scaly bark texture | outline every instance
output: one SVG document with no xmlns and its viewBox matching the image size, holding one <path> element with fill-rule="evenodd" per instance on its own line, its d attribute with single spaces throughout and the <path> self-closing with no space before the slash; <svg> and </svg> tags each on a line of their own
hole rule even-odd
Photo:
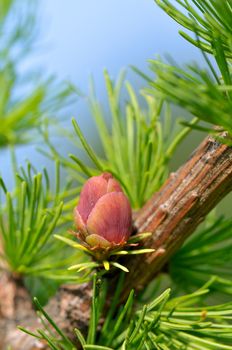
<svg viewBox="0 0 232 350">
<path fill-rule="evenodd" d="M 6 350 L 10 347 L 14 350 L 28 350 L 26 349 L 34 350 L 38 349 L 43 350 L 48 348 L 44 344 L 40 343 L 17 329 L 18 325 L 24 326 L 33 331 L 37 328 L 41 326 L 38 321 L 32 305 L 31 298 L 20 279 L 14 279 L 8 272 L 2 272 L 0 278 L 0 350 Z"/>
<path fill-rule="evenodd" d="M 54 298 L 52 298 L 46 308 L 46 310 L 51 317 L 74 343 L 77 343 L 77 339 L 74 333 L 74 328 L 80 329 L 85 336 L 87 333 L 90 315 L 91 306 L 92 290 L 92 283 L 85 283 L 80 285 L 64 285 L 60 287 Z"/>
<path fill-rule="evenodd" d="M 33 307 L 31 297 L 24 286 L 21 280 L 13 278 L 10 274 L 3 272 L 0 277 L 0 350 L 9 350 L 9 346 L 14 350 L 47 350 L 48 346 L 44 343 L 24 333 L 17 328 L 18 325 L 22 326 L 31 331 L 37 333 L 36 330 L 43 327 L 38 318 Z M 92 289 L 91 284 L 86 283 L 81 285 L 71 285 L 61 286 L 56 294 L 47 305 L 46 310 L 52 318 L 74 343 L 78 348 L 77 339 L 73 331 L 75 327 L 81 330 L 86 335 L 88 326 L 90 314 Z"/>
<path fill-rule="evenodd" d="M 124 293 L 125 297 L 132 288 L 141 289 L 159 272 L 169 259 L 204 219 L 205 217 L 232 188 L 232 148 L 217 142 L 211 137 L 207 137 L 190 158 L 176 173 L 172 173 L 164 185 L 146 204 L 140 211 L 135 221 L 135 225 L 138 232 L 152 232 L 151 238 L 144 243 L 145 247 L 157 249 L 154 253 L 141 256 L 137 256 L 129 257 L 126 262 L 130 271 L 127 277 Z"/>
</svg>

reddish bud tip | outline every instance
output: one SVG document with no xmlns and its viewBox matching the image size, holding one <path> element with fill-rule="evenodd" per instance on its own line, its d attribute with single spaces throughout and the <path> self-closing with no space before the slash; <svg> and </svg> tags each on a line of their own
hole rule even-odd
<svg viewBox="0 0 232 350">
<path fill-rule="evenodd" d="M 88 180 L 83 187 L 78 205 L 74 210 L 74 218 L 77 230 L 81 233 L 81 237 L 84 237 L 86 243 L 92 247 L 96 247 L 103 248 L 123 244 L 127 241 L 131 233 L 132 221 L 132 211 L 129 201 L 123 192 L 119 183 L 108 173 L 103 173 L 102 175 L 93 177 Z"/>
</svg>

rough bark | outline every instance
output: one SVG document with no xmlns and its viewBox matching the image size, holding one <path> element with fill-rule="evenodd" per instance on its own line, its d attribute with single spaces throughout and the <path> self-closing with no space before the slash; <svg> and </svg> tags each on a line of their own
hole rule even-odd
<svg viewBox="0 0 232 350">
<path fill-rule="evenodd" d="M 10 345 L 13 350 L 47 350 L 48 348 L 46 344 L 24 333 L 17 328 L 18 324 L 35 333 L 38 328 L 43 328 L 39 320 L 33 307 L 31 297 L 20 279 L 13 278 L 9 273 L 5 272 L 0 275 L 0 350 L 8 350 Z M 73 331 L 75 327 L 82 330 L 85 335 L 87 330 L 90 313 L 91 297 L 91 285 L 86 283 L 81 285 L 65 285 L 60 287 L 56 295 L 51 300 L 45 309 L 52 318 L 74 343 L 78 343 Z"/>
<path fill-rule="evenodd" d="M 41 343 L 40 344 L 34 339 L 25 334 L 16 328 L 19 324 L 28 328 L 33 331 L 40 326 L 33 308 L 30 296 L 20 279 L 14 278 L 7 272 L 3 272 L 0 277 L 0 350 L 8 350 L 10 345 L 13 350 L 31 349 L 29 350 L 46 349 L 45 345 Z"/>
<path fill-rule="evenodd" d="M 127 259 L 126 263 L 130 271 L 127 277 L 124 293 L 125 297 L 131 288 L 141 289 L 159 272 L 173 254 L 196 228 L 209 212 L 232 188 L 232 148 L 217 142 L 209 136 L 202 143 L 187 162 L 177 172 L 172 174 L 163 186 L 140 211 L 136 216 L 135 224 L 139 232 L 152 232 L 152 237 L 143 244 L 147 247 L 152 247 L 156 249 L 154 253 L 141 256 L 140 255 Z M 47 308 L 52 318 L 71 335 L 74 327 L 78 327 L 84 331 L 88 322 L 90 306 L 90 288 L 88 284 L 84 286 L 64 286 L 60 288 L 55 298 L 52 299 Z M 14 348 L 27 350 L 38 349 L 40 347 L 35 348 L 32 339 L 28 337 L 31 341 L 31 346 Z M 28 304 L 28 317 L 36 319 L 32 309 Z M 20 312 L 16 312 L 14 318 L 21 324 L 21 317 Z M 10 318 L 5 315 L 5 322 Z M 4 303 L 2 309 L 6 308 Z"/>
<path fill-rule="evenodd" d="M 146 204 L 140 211 L 135 221 L 135 225 L 139 232 L 152 232 L 151 238 L 145 242 L 144 246 L 156 249 L 154 253 L 143 256 L 144 257 L 136 256 L 131 257 L 126 261 L 130 271 L 127 277 L 124 293 L 125 297 L 131 288 L 142 289 L 162 268 L 169 259 L 172 254 L 181 246 L 186 239 L 197 227 L 204 219 L 207 214 L 218 204 L 223 197 L 231 191 L 232 187 L 232 148 L 217 142 L 212 137 L 208 137 L 203 141 L 190 158 L 176 173 L 172 173 L 164 185 Z"/>
<path fill-rule="evenodd" d="M 84 335 L 87 334 L 88 327 L 90 314 L 91 305 L 92 287 L 91 283 L 86 283 L 79 285 L 64 285 L 60 287 L 54 298 L 52 298 L 46 308 L 47 313 L 52 316 L 53 319 L 74 343 L 77 343 L 77 339 L 74 334 L 73 330 L 76 328 L 80 329 Z"/>
</svg>

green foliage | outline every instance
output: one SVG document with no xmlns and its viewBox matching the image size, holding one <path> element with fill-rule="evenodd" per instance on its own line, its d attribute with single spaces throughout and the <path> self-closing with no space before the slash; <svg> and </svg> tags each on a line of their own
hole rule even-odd
<svg viewBox="0 0 232 350">
<path fill-rule="evenodd" d="M 188 292 L 198 286 L 200 286 L 208 280 L 210 276 L 217 276 L 213 288 L 216 292 L 232 294 L 232 278 L 231 274 L 232 258 L 232 220 L 230 219 L 226 220 L 222 217 L 218 219 L 216 217 L 211 223 L 204 228 L 195 233 L 174 256 L 171 260 L 170 265 L 170 270 L 172 278 L 177 285 L 178 288 Z"/>
<path fill-rule="evenodd" d="M 123 283 L 123 275 L 121 275 L 118 285 L 103 324 L 100 335 L 97 330 L 106 296 L 106 285 L 94 275 L 93 288 L 92 310 L 88 334 L 86 338 L 76 328 L 75 333 L 83 349 L 116 350 L 146 350 L 150 349 L 165 350 L 175 350 L 184 349 L 189 350 L 206 349 L 232 349 L 231 342 L 232 338 L 231 327 L 229 320 L 232 315 L 232 303 L 210 306 L 205 305 L 204 300 L 208 293 L 212 281 L 207 284 L 195 292 L 178 298 L 171 298 L 169 288 L 149 303 L 145 305 L 141 306 L 136 305 L 133 291 L 132 290 L 125 304 L 118 309 L 119 296 Z M 62 350 L 71 350 L 76 348 L 57 326 L 36 300 L 35 302 L 38 309 L 43 323 L 47 327 L 43 330 L 38 330 L 37 333 L 32 333 L 21 327 L 20 329 L 36 338 L 45 340 L 51 349 Z"/>
<path fill-rule="evenodd" d="M 92 257 L 94 261 L 83 262 L 69 267 L 69 270 L 73 270 L 79 272 L 86 270 L 89 270 L 102 269 L 102 273 L 107 272 L 112 268 L 117 268 L 125 272 L 129 272 L 126 266 L 122 265 L 116 260 L 119 256 L 132 255 L 144 254 L 154 252 L 154 249 L 146 248 L 142 248 L 139 243 L 150 236 L 151 236 L 151 233 L 140 233 L 142 234 L 137 234 L 130 237 L 127 242 L 123 247 L 117 247 L 113 250 L 105 251 L 100 260 L 99 250 L 97 255 L 94 250 L 91 250 L 88 246 L 83 244 L 80 240 L 79 243 L 62 236 L 56 235 L 54 237 L 75 249 L 83 251 L 88 255 Z"/>
<path fill-rule="evenodd" d="M 36 275 L 30 275 L 32 274 L 24 276 L 23 281 L 26 288 L 29 292 L 32 298 L 37 297 L 42 305 L 46 305 L 50 299 L 52 297 L 53 297 L 57 290 L 60 284 L 60 281 L 56 279 L 57 277 L 54 279 L 49 278 L 45 277 L 40 277 Z"/>
<path fill-rule="evenodd" d="M 139 99 L 136 95 L 131 85 L 127 81 L 124 85 L 124 77 L 122 73 L 116 83 L 111 80 L 107 72 L 105 72 L 105 80 L 110 110 L 111 124 L 110 129 L 108 126 L 108 119 L 93 92 L 89 101 L 93 118 L 96 124 L 100 141 L 103 151 L 103 156 L 101 156 L 94 151 L 88 141 L 84 136 L 76 120 L 72 121 L 76 135 L 80 141 L 82 149 L 85 151 L 92 164 L 89 166 L 75 155 L 69 155 L 75 163 L 63 158 L 51 144 L 46 134 L 45 139 L 50 148 L 55 159 L 59 159 L 64 166 L 71 171 L 71 176 L 79 182 L 83 183 L 87 177 L 95 175 L 103 171 L 107 171 L 113 174 L 121 183 L 130 200 L 132 207 L 136 209 L 141 207 L 161 185 L 167 177 L 168 173 L 168 164 L 176 148 L 191 129 L 189 127 L 178 130 L 178 135 L 176 129 L 171 121 L 170 108 L 164 103 L 162 99 L 155 99 L 142 91 L 141 95 L 147 104 L 143 107 L 144 103 L 139 103 Z M 123 87 L 128 92 L 128 99 L 124 105 L 120 98 Z"/>
<path fill-rule="evenodd" d="M 196 128 L 213 131 L 216 136 L 224 129 L 232 134 L 230 118 L 232 109 L 231 101 L 232 83 L 231 79 L 232 37 L 232 0 L 176 0 L 177 8 L 168 0 L 156 1 L 172 17 L 188 30 L 188 34 L 181 32 L 182 36 L 201 50 L 208 66 L 207 70 L 192 64 L 185 69 L 151 60 L 151 68 L 156 75 L 155 81 L 141 74 L 151 85 L 138 96 L 122 74 L 115 83 L 105 71 L 105 80 L 110 113 L 104 112 L 93 90 L 89 102 L 103 152 L 97 153 L 83 134 L 76 120 L 72 119 L 75 134 L 67 137 L 88 156 L 88 161 L 83 161 L 75 155 L 70 155 L 71 161 L 62 156 L 50 141 L 49 128 L 39 128 L 51 152 L 48 156 L 56 160 L 56 184 L 52 188 L 46 169 L 43 174 L 35 172 L 29 164 L 27 172 L 22 169 L 17 178 L 15 190 L 10 194 L 1 178 L 0 182 L 3 194 L 0 210 L 0 232 L 4 250 L 1 257 L 15 275 L 26 276 L 27 284 L 31 289 L 33 276 L 42 280 L 46 279 L 84 282 L 89 276 L 88 272 L 79 279 L 66 267 L 76 263 L 72 268 L 79 271 L 89 267 L 98 268 L 96 263 L 82 262 L 82 258 L 64 247 L 63 241 L 76 248 L 79 243 L 66 237 L 66 228 L 70 226 L 72 211 L 81 187 L 87 177 L 95 175 L 108 170 L 121 182 L 134 208 L 140 208 L 163 183 L 169 172 L 168 166 L 176 148 L 199 119 L 220 127 L 214 131 L 201 125 Z M 75 333 L 83 349 L 96 350 L 185 350 L 232 349 L 232 302 L 209 306 L 208 301 L 216 290 L 223 300 L 232 293 L 231 267 L 231 220 L 215 219 L 212 223 L 192 236 L 170 261 L 170 274 L 173 280 L 172 287 L 179 293 L 184 291 L 190 294 L 173 298 L 170 288 L 158 296 L 150 295 L 148 302 L 143 302 L 132 290 L 125 304 L 120 305 L 120 295 L 123 289 L 125 274 L 121 273 L 106 314 L 105 305 L 109 282 L 99 273 L 93 277 L 93 294 L 88 334 L 84 335 L 76 328 Z M 15 32 L 9 36 L 7 50 L 0 50 L 0 78 L 1 95 L 0 100 L 1 123 L 0 134 L 0 146 L 28 141 L 28 130 L 39 124 L 44 111 L 49 112 L 51 106 L 57 106 L 62 99 L 46 100 L 48 90 L 44 82 L 24 99 L 14 97 L 14 89 L 18 83 L 13 46 L 27 36 L 28 49 L 32 42 L 29 32 L 33 22 L 33 11 L 24 21 L 19 22 Z M 25 332 L 46 342 L 52 350 L 73 350 L 78 349 L 49 316 L 36 298 L 35 303 L 44 328 L 33 333 L 21 328 Z M 174 131 L 170 108 L 166 101 L 173 102 L 197 116 L 187 127 Z M 15 1 L 3 0 L 2 5 L 0 32 L 2 33 L 5 21 Z M 69 173 L 71 180 L 66 182 L 64 190 L 60 189 L 59 162 Z M 121 91 L 127 92 L 126 104 L 121 99 Z M 52 237 L 53 232 L 63 243 Z M 65 92 L 59 96 L 68 97 Z M 35 294 L 41 295 L 35 287 Z M 204 284 L 199 290 L 192 291 Z"/>
<path fill-rule="evenodd" d="M 10 270 L 14 273 L 21 275 L 31 275 L 60 280 L 71 280 L 72 279 L 77 280 L 76 276 L 71 275 L 66 272 L 66 267 L 77 260 L 79 255 L 75 253 L 71 254 L 62 243 L 55 240 L 52 234 L 58 230 L 65 235 L 66 228 L 60 219 L 62 212 L 63 203 L 59 198 L 61 189 L 56 186 L 57 191 L 55 196 L 51 195 L 50 181 L 46 169 L 43 173 L 36 173 L 35 169 L 28 163 L 27 172 L 22 168 L 20 173 L 17 176 L 16 187 L 12 193 L 8 192 L 3 180 L 4 179 L 0 179 L 2 191 L 0 211 L 0 235 L 4 252 L 1 258 L 5 260 Z M 59 187 L 59 169 L 57 164 L 56 181 Z"/>
<path fill-rule="evenodd" d="M 156 89 L 149 89 L 149 93 L 157 95 L 157 90 L 161 92 L 163 97 L 165 95 L 169 101 L 183 107 L 203 121 L 220 126 L 219 130 L 212 130 L 208 129 L 204 126 L 205 131 L 209 131 L 217 134 L 226 129 L 232 135 L 232 125 L 230 115 L 232 108 L 232 100 L 228 96 L 230 93 L 230 87 L 222 84 L 218 85 L 214 80 L 211 74 L 206 70 L 202 70 L 196 65 L 189 65 L 187 69 L 183 69 L 165 64 L 159 61 L 151 61 L 151 68 L 157 75 L 157 81 L 151 82 L 151 86 Z"/>
<path fill-rule="evenodd" d="M 180 34 L 191 43 L 200 49 L 206 61 L 209 71 L 201 69 L 196 65 L 188 65 L 185 69 L 155 61 L 151 61 L 151 67 L 157 76 L 157 80 L 150 83 L 156 89 L 152 89 L 152 94 L 157 95 L 157 91 L 161 92 L 161 96 L 178 105 L 182 106 L 200 119 L 214 125 L 217 125 L 231 134 L 231 119 L 230 117 L 232 109 L 231 98 L 232 85 L 231 68 L 232 48 L 231 44 L 232 40 L 232 9 L 230 0 L 220 1 L 222 0 L 200 0 L 186 1 L 176 0 L 177 8 L 169 0 L 155 0 L 164 11 L 185 28 L 189 31 L 193 33 L 193 37 L 186 33 L 181 31 Z M 214 58 L 209 58 L 207 54 L 211 54 Z M 204 131 L 210 131 L 206 127 Z"/>
<path fill-rule="evenodd" d="M 217 0 L 173 0 L 176 4 L 180 5 L 178 8 L 173 5 L 173 1 L 165 0 L 155 0 L 158 5 L 171 17 L 182 26 L 195 35 L 192 37 L 185 32 L 180 31 L 180 34 L 192 44 L 201 49 L 216 56 L 216 59 L 220 57 L 216 55 L 223 55 L 227 58 L 232 58 L 231 42 L 232 38 L 232 15 L 231 0 L 223 0 L 225 1 Z"/>
<path fill-rule="evenodd" d="M 32 52 L 37 33 L 35 13 L 38 11 L 37 1 L 23 0 L 2 0 L 0 7 L 0 33 L 1 37 L 0 50 L 0 147 L 4 147 L 9 145 L 23 143 L 33 140 L 34 135 L 32 133 L 42 122 L 46 117 L 51 123 L 51 117 L 55 106 L 56 111 L 68 102 L 70 95 L 70 89 L 62 84 L 56 82 L 53 78 L 49 78 L 44 75 L 42 80 L 35 71 L 32 72 L 28 70 L 24 72 L 21 67 Z"/>
</svg>

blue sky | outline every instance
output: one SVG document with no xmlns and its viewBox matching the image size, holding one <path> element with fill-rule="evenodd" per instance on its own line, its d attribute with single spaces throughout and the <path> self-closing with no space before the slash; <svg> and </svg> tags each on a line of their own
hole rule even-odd
<svg viewBox="0 0 232 350">
<path fill-rule="evenodd" d="M 200 58 L 198 51 L 182 39 L 178 34 L 178 25 L 157 6 L 153 0 L 66 0 L 42 0 L 41 4 L 40 35 L 41 43 L 46 53 L 41 57 L 46 69 L 56 73 L 59 77 L 70 79 L 83 89 L 87 89 L 89 75 L 93 74 L 97 87 L 102 88 L 102 72 L 105 67 L 115 77 L 122 67 L 127 67 L 131 64 L 135 65 L 142 69 L 147 69 L 147 60 L 158 55 L 171 54 L 179 63 Z"/>
<path fill-rule="evenodd" d="M 134 65 L 148 73 L 148 60 L 159 56 L 163 57 L 167 54 L 171 55 L 178 63 L 203 60 L 198 50 L 184 40 L 178 33 L 180 26 L 158 7 L 153 0 L 66 0 L 41 0 L 40 5 L 40 44 L 42 51 L 38 58 L 37 63 L 44 66 L 45 72 L 55 73 L 61 79 L 68 79 L 86 94 L 88 93 L 89 77 L 93 76 L 98 97 L 104 102 L 106 98 L 103 76 L 103 69 L 107 68 L 112 77 L 116 78 L 122 68 L 127 68 L 127 78 L 138 91 L 144 82 L 134 73 L 130 70 L 129 66 Z M 77 118 L 84 132 L 90 132 L 91 126 L 91 118 L 86 106 L 81 100 L 77 105 L 73 106 L 70 113 Z"/>
<path fill-rule="evenodd" d="M 60 79 L 69 80 L 87 94 L 90 74 L 94 77 L 97 95 L 104 103 L 105 97 L 103 74 L 103 69 L 107 68 L 112 77 L 116 78 L 121 69 L 134 65 L 143 70 L 148 71 L 148 60 L 159 55 L 163 58 L 165 54 L 170 54 L 178 63 L 203 60 L 198 51 L 178 35 L 178 25 L 170 18 L 151 0 L 41 0 L 38 16 L 38 26 L 39 30 L 38 43 L 38 49 L 35 56 L 27 58 L 29 65 L 36 68 L 43 67 L 42 72 L 46 75 L 50 73 L 55 74 Z M 80 101 L 76 104 L 72 105 L 69 111 L 68 119 L 75 116 L 84 132 L 94 139 L 94 130 L 90 114 L 84 102 Z M 33 159 L 34 164 L 40 164 L 40 166 L 49 166 L 47 160 L 36 152 L 33 146 L 20 146 L 17 151 L 19 163 L 23 164 L 26 158 Z M 127 76 L 137 91 L 144 83 L 129 70 Z M 4 161 L 7 177 L 9 177 L 9 170 L 10 164 L 9 153 L 6 149 L 0 156 L 0 161 Z"/>
</svg>

